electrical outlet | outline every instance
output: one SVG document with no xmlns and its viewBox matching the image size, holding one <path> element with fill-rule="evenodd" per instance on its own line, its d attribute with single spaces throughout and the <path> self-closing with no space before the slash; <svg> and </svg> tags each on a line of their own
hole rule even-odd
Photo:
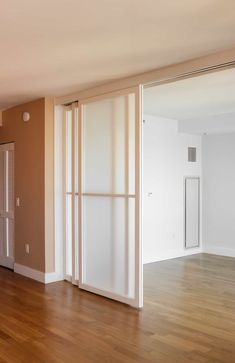
<svg viewBox="0 0 235 363">
<path fill-rule="evenodd" d="M 20 198 L 18 196 L 16 199 L 16 206 L 19 207 L 20 205 Z"/>
<path fill-rule="evenodd" d="M 25 245 L 25 250 L 26 254 L 29 254 L 30 252 L 29 244 L 27 242 Z"/>
</svg>

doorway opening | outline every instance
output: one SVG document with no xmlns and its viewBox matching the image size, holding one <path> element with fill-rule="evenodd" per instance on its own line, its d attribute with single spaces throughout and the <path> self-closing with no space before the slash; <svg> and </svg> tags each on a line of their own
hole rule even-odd
<svg viewBox="0 0 235 363">
<path fill-rule="evenodd" d="M 221 139 L 235 136 L 233 117 L 235 100 L 233 100 L 234 70 L 228 69 L 150 87 L 144 89 L 144 122 L 141 126 L 141 87 L 126 89 L 79 100 L 79 103 L 61 106 L 61 119 L 57 134 L 59 147 L 56 152 L 59 156 L 58 177 L 59 183 L 56 214 L 60 211 L 56 231 L 57 236 L 65 247 L 63 253 L 66 257 L 63 265 L 64 277 L 86 290 L 138 307 L 142 306 L 142 288 L 141 211 L 143 219 L 143 261 L 146 266 L 179 257 L 185 258 L 204 253 L 232 253 L 231 242 L 226 231 L 233 237 L 234 232 L 231 226 L 232 215 L 228 215 L 228 219 L 222 223 L 223 218 L 220 206 L 224 204 L 226 211 L 232 211 L 228 206 L 232 177 L 225 177 L 229 173 L 222 168 L 228 161 L 219 164 L 218 160 L 233 160 L 233 147 L 230 156 Z M 221 197 L 224 184 L 228 192 L 223 200 L 211 196 L 211 190 Z M 215 141 L 216 136 L 220 137 L 221 145 L 215 148 L 210 141 Z M 210 154 L 217 156 L 216 163 L 207 158 Z M 143 156 L 141 152 L 141 129 L 143 129 Z M 216 236 L 225 236 L 222 247 Z M 142 203 L 141 207 L 141 176 L 143 181 Z M 141 154 L 143 158 L 143 174 L 141 170 Z M 225 179 L 215 177 L 216 172 Z M 130 187 L 133 180 L 134 188 Z M 77 127 L 74 121 L 77 117 Z"/>
<path fill-rule="evenodd" d="M 180 289 L 183 285 L 183 281 L 191 282 L 191 287 L 196 288 L 190 278 L 190 270 L 195 269 L 195 275 L 199 271 L 206 275 L 209 266 L 218 264 L 218 256 L 231 258 L 235 258 L 235 249 L 234 245 L 235 235 L 233 206 L 235 202 L 235 174 L 234 170 L 235 154 L 235 69 L 229 69 L 145 88 L 143 96 L 143 214 L 143 259 L 145 275 L 145 288 L 147 300 L 151 291 L 156 298 L 158 293 L 156 281 L 160 275 L 164 276 L 164 284 L 174 290 L 172 280 L 176 285 L 181 281 Z"/>
</svg>

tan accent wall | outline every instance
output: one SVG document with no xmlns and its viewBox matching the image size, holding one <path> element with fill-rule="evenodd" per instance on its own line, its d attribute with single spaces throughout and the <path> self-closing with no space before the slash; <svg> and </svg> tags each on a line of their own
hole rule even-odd
<svg viewBox="0 0 235 363">
<path fill-rule="evenodd" d="M 45 99 L 45 164 L 44 168 L 45 172 L 44 178 L 45 178 L 45 240 L 45 272 L 51 272 L 55 271 L 55 256 L 54 233 L 54 97 L 49 97 Z"/>
<path fill-rule="evenodd" d="M 53 199 L 53 194 L 51 191 L 53 180 L 45 179 L 45 175 L 50 178 L 47 172 L 48 165 L 45 161 L 45 155 L 50 154 L 49 150 L 53 149 L 53 135 L 51 140 L 48 139 L 45 124 L 46 120 L 53 128 L 53 121 L 52 102 L 45 99 L 40 99 L 35 101 L 14 107 L 3 112 L 3 125 L 0 129 L 0 143 L 7 142 L 15 142 L 15 197 L 20 197 L 20 207 L 15 207 L 15 262 L 43 272 L 47 270 L 53 271 L 54 265 L 54 256 L 50 255 L 54 251 L 53 228 L 53 214 L 50 208 L 49 215 L 45 211 L 45 196 L 51 194 L 49 205 L 52 209 Z M 29 123 L 22 120 L 22 113 L 25 111 L 29 112 L 31 116 Z M 46 265 L 46 254 L 48 249 L 45 243 L 50 244 L 49 253 L 50 257 Z M 30 253 L 28 256 L 25 251 L 25 243 L 29 243 L 30 247 Z M 45 147 L 45 141 L 52 142 L 52 146 Z M 51 167 L 54 158 L 50 159 L 49 167 Z M 48 219 L 47 224 L 45 227 L 45 219 L 46 215 Z M 48 229 L 48 223 L 51 227 L 51 233 Z M 45 235 L 46 226 L 47 232 Z"/>
</svg>

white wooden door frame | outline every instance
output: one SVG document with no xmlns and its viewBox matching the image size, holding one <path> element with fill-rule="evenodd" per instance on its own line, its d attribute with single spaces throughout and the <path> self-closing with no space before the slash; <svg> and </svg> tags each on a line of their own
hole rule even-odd
<svg viewBox="0 0 235 363">
<path fill-rule="evenodd" d="M 3 206 L 3 210 L 0 210 L 0 217 L 4 219 L 3 236 L 3 244 L 1 247 L 1 251 L 3 252 L 0 256 L 0 265 L 9 268 L 13 269 L 14 265 L 14 143 L 6 143 L 0 145 L 0 152 L 3 152 L 4 160 L 4 169 L 2 177 L 3 179 L 3 193 L 4 197 Z M 9 209 L 9 177 L 12 177 L 11 184 L 12 182 L 12 196 L 11 194 L 12 199 L 11 204 L 12 202 L 12 210 Z M 9 175 L 9 152 L 13 152 L 13 171 L 12 175 Z M 12 235 L 12 241 L 9 240 L 9 219 L 13 221 L 13 230 L 11 231 Z M 10 251 L 12 252 L 10 256 Z"/>
<path fill-rule="evenodd" d="M 63 211 L 64 237 L 63 235 L 64 245 L 63 253 L 64 257 L 64 279 L 71 282 L 75 285 L 78 285 L 78 246 L 76 242 L 76 214 L 75 201 L 78 194 L 75 188 L 76 182 L 76 154 L 78 135 L 76 136 L 78 131 L 76 128 L 76 117 L 78 119 L 78 103 L 76 102 L 72 104 L 64 107 L 63 126 L 63 152 L 62 150 L 63 158 L 63 207 L 64 205 Z M 66 272 L 67 268 L 66 264 L 67 258 L 67 250 L 66 246 L 67 242 L 67 229 L 66 216 L 67 210 L 66 203 L 66 199 L 69 194 L 71 197 L 71 214 L 72 218 L 71 222 L 72 230 L 71 232 L 72 236 L 72 257 L 71 264 L 72 270 L 70 276 Z M 67 191 L 67 159 L 66 155 L 67 145 L 67 137 L 66 112 L 72 111 L 72 125 L 71 146 L 72 150 L 71 171 L 71 191 Z"/>
</svg>

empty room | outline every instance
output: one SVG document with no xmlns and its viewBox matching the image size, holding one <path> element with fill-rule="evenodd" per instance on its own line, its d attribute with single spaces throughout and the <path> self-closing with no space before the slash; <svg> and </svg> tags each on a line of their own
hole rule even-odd
<svg viewBox="0 0 235 363">
<path fill-rule="evenodd" d="M 143 252 L 144 274 L 144 303 L 156 308 L 159 316 L 167 316 L 174 326 L 163 327 L 168 333 L 157 337 L 162 343 L 169 344 L 174 348 L 184 343 L 189 338 L 178 319 L 183 314 L 187 326 L 191 328 L 196 324 L 203 324 L 205 329 L 219 328 L 223 324 L 233 329 L 235 323 L 231 319 L 234 309 L 235 249 L 235 217 L 233 207 L 235 200 L 234 190 L 235 182 L 234 164 L 235 160 L 235 134 L 234 101 L 235 73 L 233 69 L 229 69 L 163 84 L 146 87 L 143 93 Z M 194 339 L 195 350 L 206 349 L 205 338 L 199 337 Z M 186 344 L 185 351 L 191 348 Z"/>
<path fill-rule="evenodd" d="M 187 1 L 173 2 L 157 0 L 109 0 L 92 1 L 74 0 L 10 1 L 3 3 L 0 15 L 0 287 L 0 363 L 235 363 L 235 171 L 235 5 L 233 1 Z"/>
</svg>

